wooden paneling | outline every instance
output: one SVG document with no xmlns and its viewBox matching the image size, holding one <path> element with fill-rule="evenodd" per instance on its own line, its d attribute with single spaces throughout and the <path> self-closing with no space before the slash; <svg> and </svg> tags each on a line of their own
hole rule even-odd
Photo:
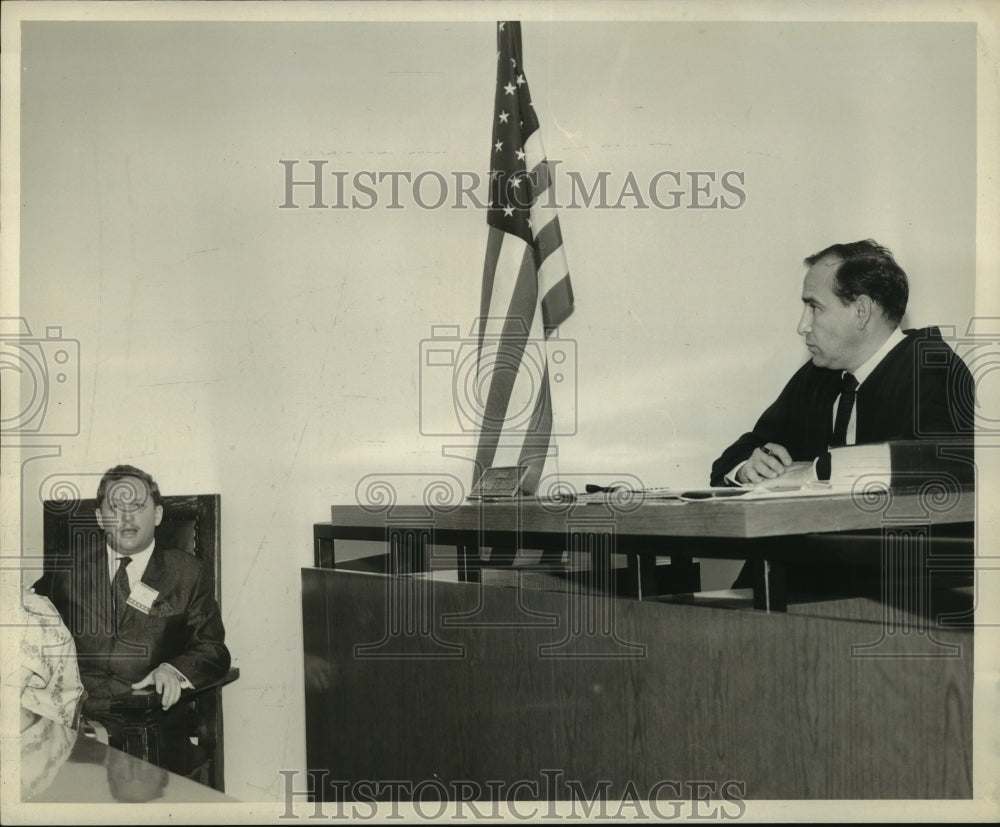
<svg viewBox="0 0 1000 827">
<path fill-rule="evenodd" d="M 484 791 L 488 780 L 537 782 L 544 796 L 546 770 L 591 789 L 602 780 L 611 781 L 610 797 L 618 797 L 630 780 L 641 793 L 662 781 L 743 781 L 747 798 L 959 798 L 971 795 L 972 631 L 934 630 L 934 642 L 924 634 L 895 635 L 880 656 L 859 656 L 851 647 L 880 639 L 876 614 L 857 620 L 795 614 L 771 614 L 694 606 L 321 570 L 303 569 L 303 614 L 306 631 L 308 762 L 312 769 L 328 769 L 332 780 L 396 779 L 476 782 Z M 325 687 L 309 683 L 309 661 L 325 664 L 330 679 Z M 950 645 L 948 658 L 934 643 Z"/>
</svg>

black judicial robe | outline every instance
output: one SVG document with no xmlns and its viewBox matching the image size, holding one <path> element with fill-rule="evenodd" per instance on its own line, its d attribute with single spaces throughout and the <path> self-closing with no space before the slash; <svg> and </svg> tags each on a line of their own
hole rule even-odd
<svg viewBox="0 0 1000 827">
<path fill-rule="evenodd" d="M 856 401 L 856 444 L 919 439 L 936 440 L 973 435 L 974 383 L 969 369 L 942 337 L 937 327 L 903 331 L 906 338 L 890 351 L 858 389 Z M 817 367 L 810 360 L 795 373 L 775 401 L 760 417 L 753 429 L 731 444 L 712 465 L 710 483 L 714 486 L 725 485 L 725 475 L 751 455 L 754 449 L 769 442 L 783 445 L 795 461 L 811 461 L 827 451 L 832 434 L 833 406 L 839 392 L 842 371 Z"/>
</svg>

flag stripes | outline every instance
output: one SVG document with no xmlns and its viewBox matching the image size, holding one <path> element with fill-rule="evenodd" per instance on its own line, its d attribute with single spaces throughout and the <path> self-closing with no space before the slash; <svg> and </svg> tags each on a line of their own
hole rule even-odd
<svg viewBox="0 0 1000 827">
<path fill-rule="evenodd" d="M 478 337 L 477 375 L 473 393 L 481 414 L 476 477 L 490 466 L 521 465 L 529 469 L 521 490 L 533 494 L 550 450 L 553 422 L 548 343 L 556 328 L 572 313 L 574 301 L 554 197 L 549 197 L 552 184 L 552 166 L 548 164 L 521 64 L 520 24 L 507 21 L 498 24 L 498 66 L 490 168 L 490 203 L 487 218 L 489 228 L 483 276 Z"/>
</svg>

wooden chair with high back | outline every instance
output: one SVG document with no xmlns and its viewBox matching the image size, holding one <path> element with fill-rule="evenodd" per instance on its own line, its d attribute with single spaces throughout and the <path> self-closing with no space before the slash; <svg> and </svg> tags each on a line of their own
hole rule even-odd
<svg viewBox="0 0 1000 827">
<path fill-rule="evenodd" d="M 163 517 L 154 534 L 159 547 L 180 549 L 202 560 L 211 579 L 211 587 L 217 602 L 221 602 L 220 517 L 221 497 L 215 495 L 163 496 Z M 193 690 L 184 690 L 178 703 L 187 705 L 187 736 L 203 759 L 187 773 L 188 777 L 219 790 L 224 791 L 224 750 L 221 687 L 239 678 L 239 668 L 232 668 L 221 679 Z M 103 533 L 96 521 L 96 501 L 92 499 L 78 500 L 47 500 L 43 502 L 44 566 L 46 571 L 67 567 L 74 554 L 103 541 Z M 153 763 L 158 763 L 158 724 L 162 713 L 157 695 L 153 692 L 139 690 L 112 700 L 110 711 L 122 721 L 122 747 L 126 752 Z"/>
</svg>

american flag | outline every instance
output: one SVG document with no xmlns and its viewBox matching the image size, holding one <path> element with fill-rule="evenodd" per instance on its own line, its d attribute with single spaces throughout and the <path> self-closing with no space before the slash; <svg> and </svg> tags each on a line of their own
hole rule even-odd
<svg viewBox="0 0 1000 827">
<path fill-rule="evenodd" d="M 537 117 L 532 104 L 522 65 L 520 22 L 498 22 L 498 63 L 491 153 L 487 243 L 478 330 L 477 394 L 484 403 L 477 452 L 477 475 L 491 466 L 520 466 L 527 470 L 521 484 L 522 493 L 534 493 L 551 449 L 553 422 L 549 364 L 555 330 L 573 311 L 573 294 L 551 184 L 552 171 L 544 151 Z"/>
</svg>

